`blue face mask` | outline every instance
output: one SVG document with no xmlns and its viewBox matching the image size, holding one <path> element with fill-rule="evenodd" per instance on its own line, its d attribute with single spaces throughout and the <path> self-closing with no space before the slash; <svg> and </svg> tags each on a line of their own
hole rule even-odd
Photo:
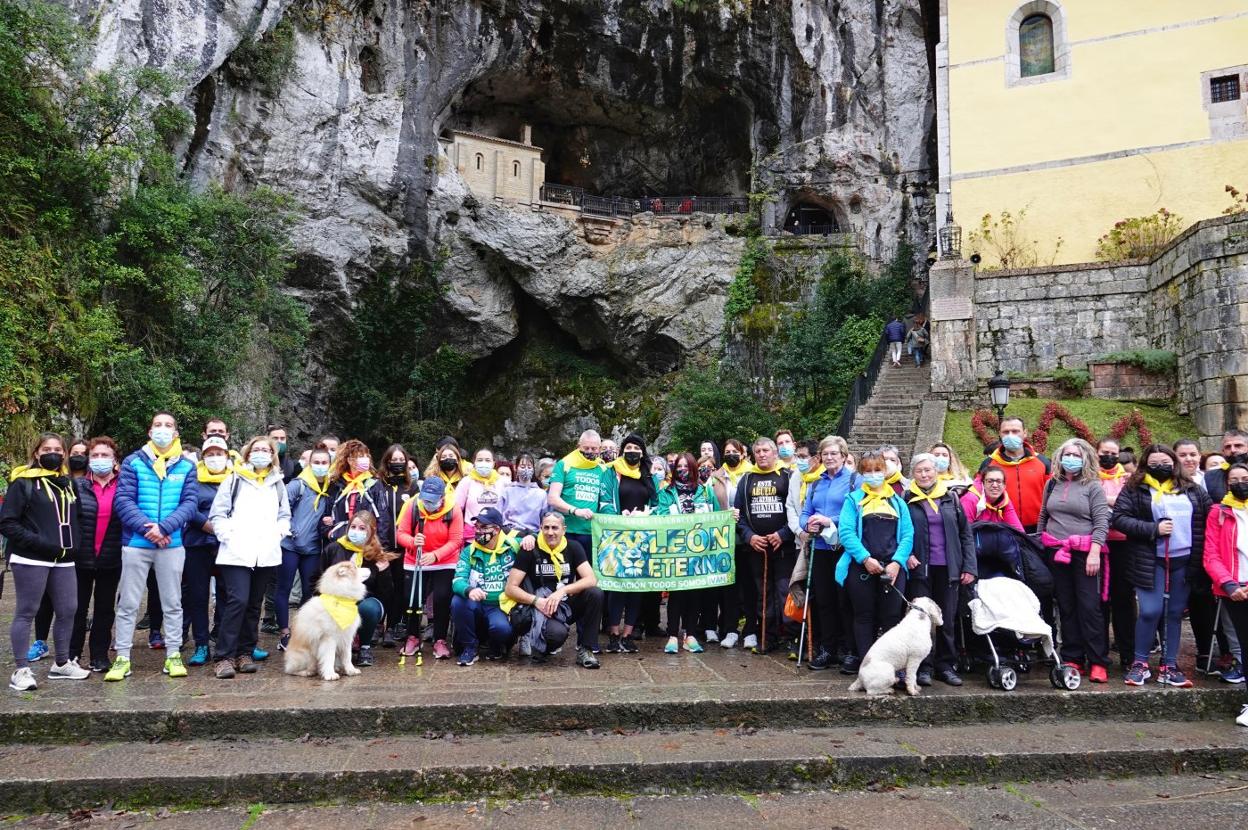
<svg viewBox="0 0 1248 830">
<path fill-rule="evenodd" d="M 778 454 L 780 458 L 786 460 L 793 457 L 795 451 L 793 447 L 790 446 L 778 447 Z"/>
<path fill-rule="evenodd" d="M 1015 435 L 1008 435 L 1001 438 L 1001 445 L 1006 449 L 1010 451 L 1015 451 L 1023 449 L 1023 441 L 1022 437 Z"/>
<path fill-rule="evenodd" d="M 870 473 L 864 473 L 863 478 L 866 484 L 873 488 L 877 488 L 881 486 L 885 479 L 885 474 L 881 472 L 874 472 Z"/>
<path fill-rule="evenodd" d="M 1061 460 L 1062 469 L 1068 472 L 1075 473 L 1080 472 L 1084 466 L 1084 461 L 1081 457 L 1069 456 L 1064 456 Z"/>
<path fill-rule="evenodd" d="M 361 546 L 368 540 L 368 532 L 365 530 L 361 530 L 353 528 L 348 530 L 347 537 L 350 542 L 357 546 Z"/>
<path fill-rule="evenodd" d="M 313 464 L 311 467 L 312 472 L 315 477 L 319 479 L 327 476 L 329 471 L 329 465 L 325 464 Z"/>
<path fill-rule="evenodd" d="M 98 475 L 106 475 L 113 471 L 113 461 L 109 459 L 102 459 L 98 458 L 89 460 L 90 471 Z"/>
<path fill-rule="evenodd" d="M 949 468 L 950 463 L 949 459 L 942 457 L 935 457 L 935 467 L 938 473 L 945 473 Z"/>
<path fill-rule="evenodd" d="M 797 470 L 803 473 L 808 472 L 811 466 L 811 459 L 798 457 L 795 461 L 795 466 Z"/>
<path fill-rule="evenodd" d="M 163 449 L 169 447 L 172 443 L 174 439 L 174 429 L 166 427 L 153 427 L 150 431 L 150 437 L 152 441 L 158 448 Z"/>
</svg>

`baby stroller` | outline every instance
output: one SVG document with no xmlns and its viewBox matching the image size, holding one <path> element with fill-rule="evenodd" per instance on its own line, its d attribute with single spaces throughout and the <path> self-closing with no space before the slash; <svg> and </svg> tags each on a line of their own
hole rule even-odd
<svg viewBox="0 0 1248 830">
<path fill-rule="evenodd" d="M 1029 536 L 1000 523 L 978 522 L 971 525 L 976 544 L 980 580 L 972 587 L 969 605 L 971 629 L 982 654 L 986 646 L 989 686 L 1011 692 L 1017 685 L 1018 675 L 1031 672 L 1029 649 L 1038 639 L 1043 653 L 1054 661 L 1049 680 L 1055 688 L 1074 691 L 1082 680 L 1078 669 L 1062 665 L 1054 647 L 1052 630 L 1040 615 L 1041 596 L 1051 596 L 1053 588 L 1051 576 L 1041 557 L 1042 547 Z M 969 671 L 971 660 L 969 647 L 963 658 L 963 669 Z"/>
</svg>

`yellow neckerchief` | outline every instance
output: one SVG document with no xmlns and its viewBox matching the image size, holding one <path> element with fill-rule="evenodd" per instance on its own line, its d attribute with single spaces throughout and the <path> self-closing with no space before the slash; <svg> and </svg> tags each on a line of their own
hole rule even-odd
<svg viewBox="0 0 1248 830">
<path fill-rule="evenodd" d="M 886 477 L 884 484 L 890 486 L 890 487 L 901 482 L 902 476 L 901 472 L 899 469 L 897 472 Z"/>
<path fill-rule="evenodd" d="M 146 446 L 151 450 L 154 456 L 153 468 L 159 479 L 163 480 L 167 474 L 167 464 L 169 460 L 175 460 L 181 457 L 182 450 L 179 438 L 175 437 L 169 446 L 163 452 L 157 448 L 153 442 L 149 441 Z"/>
<path fill-rule="evenodd" d="M 484 547 L 474 539 L 472 544 L 473 548 L 491 556 L 488 564 L 493 565 L 504 546 L 504 535 L 501 530 L 496 534 L 495 541 L 495 547 L 492 549 Z"/>
<path fill-rule="evenodd" d="M 1002 497 L 999 502 L 995 505 L 987 501 L 986 495 L 978 489 L 973 484 L 968 488 L 968 492 L 974 494 L 978 502 L 980 511 L 989 510 L 995 513 L 998 517 L 999 521 L 1004 522 L 1004 508 L 1010 504 L 1008 494 L 1003 491 Z"/>
<path fill-rule="evenodd" d="M 373 480 L 373 476 L 371 471 L 366 471 L 361 473 L 347 472 L 342 475 L 343 489 L 340 498 L 347 496 L 352 493 L 358 493 L 362 494 L 367 491 Z"/>
<path fill-rule="evenodd" d="M 314 511 L 319 509 L 319 502 L 321 498 L 327 496 L 328 490 L 328 475 L 323 483 L 317 479 L 310 466 L 304 468 L 297 478 L 308 486 L 310 490 L 314 493 Z"/>
<path fill-rule="evenodd" d="M 454 500 L 446 498 L 445 493 L 440 506 L 436 511 L 432 512 L 427 511 L 423 501 L 417 496 L 416 500 L 420 518 L 426 522 L 439 520 L 448 513 L 454 505 Z"/>
<path fill-rule="evenodd" d="M 26 470 L 30 469 L 29 465 L 22 464 L 24 465 L 18 465 L 11 469 L 9 476 L 9 482 L 15 481 L 22 476 L 22 475 Z"/>
<path fill-rule="evenodd" d="M 1143 483 L 1152 489 L 1152 502 L 1158 502 L 1164 497 L 1162 496 L 1176 493 L 1175 480 L 1172 478 L 1163 483 L 1158 481 L 1152 476 L 1146 473 L 1143 479 Z"/>
<path fill-rule="evenodd" d="M 442 470 L 439 466 L 435 474 L 444 480 L 448 489 L 452 489 L 464 476 L 462 469 L 463 462 L 461 459 L 461 468 L 452 472 L 448 473 Z"/>
<path fill-rule="evenodd" d="M 872 489 L 869 485 L 864 482 L 861 487 L 865 495 L 860 504 L 860 513 L 864 516 L 870 514 L 885 515 L 897 518 L 897 513 L 891 502 L 892 497 L 896 495 L 894 490 L 886 483 L 882 484 L 879 490 Z"/>
<path fill-rule="evenodd" d="M 597 459 L 592 460 L 585 457 L 578 448 L 564 456 L 562 460 L 565 468 L 580 469 L 591 469 L 599 467 L 600 463 Z"/>
<path fill-rule="evenodd" d="M 1006 457 L 1002 453 L 1002 448 L 998 447 L 990 456 L 996 464 L 1003 465 L 1016 466 L 1029 459 L 1036 456 L 1027 454 L 1027 445 L 1024 443 L 1023 454 L 1018 460 L 1012 460 Z"/>
<path fill-rule="evenodd" d="M 549 556 L 554 566 L 556 580 L 561 581 L 563 569 L 565 563 L 563 552 L 567 546 L 567 540 L 566 535 L 562 537 L 558 545 L 553 550 L 549 547 L 543 534 L 539 533 L 537 536 L 537 544 L 539 548 Z"/>
<path fill-rule="evenodd" d="M 749 472 L 756 471 L 757 468 L 748 459 L 743 458 L 735 468 L 729 467 L 726 462 L 720 467 L 726 474 L 732 478 L 738 478 Z"/>
<path fill-rule="evenodd" d="M 912 479 L 909 486 L 908 491 L 913 497 L 908 499 L 908 503 L 912 504 L 925 501 L 934 513 L 940 512 L 936 501 L 948 493 L 946 484 L 938 479 L 932 488 L 930 492 L 926 492 Z"/>
<path fill-rule="evenodd" d="M 1098 468 L 1098 473 L 1100 480 L 1104 481 L 1111 480 L 1117 480 L 1128 475 L 1121 464 L 1116 464 L 1112 470 L 1108 471 Z"/>
<path fill-rule="evenodd" d="M 358 618 L 358 603 L 354 599 L 328 594 L 321 594 L 322 605 L 340 629 L 347 630 Z"/>
<path fill-rule="evenodd" d="M 263 484 L 268 475 L 274 469 L 272 464 L 268 467 L 260 471 L 255 471 L 249 466 L 242 463 L 235 463 L 233 471 L 241 477 L 250 480 L 258 485 Z"/>
<path fill-rule="evenodd" d="M 10 476 L 10 480 L 14 481 L 18 479 L 30 479 L 57 476 L 61 475 L 60 471 L 50 471 L 38 467 L 24 466 L 15 470 Z"/>
<path fill-rule="evenodd" d="M 488 477 L 483 477 L 479 475 L 473 466 L 468 473 L 468 477 L 484 485 L 489 486 L 495 484 L 500 477 L 496 469 L 493 469 Z"/>
<path fill-rule="evenodd" d="M 809 484 L 817 480 L 824 473 L 824 466 L 820 463 L 813 467 L 807 473 L 801 473 L 801 479 L 799 493 L 799 504 L 804 504 L 807 491 Z"/>
<path fill-rule="evenodd" d="M 1221 501 L 1220 503 L 1229 507 L 1235 510 L 1243 510 L 1248 509 L 1248 500 L 1242 501 L 1235 498 L 1233 494 L 1228 491 Z"/>
<path fill-rule="evenodd" d="M 197 478 L 199 483 L 212 484 L 221 484 L 230 473 L 229 464 L 219 473 L 214 473 L 210 471 L 202 460 L 197 465 Z"/>
<path fill-rule="evenodd" d="M 352 560 L 357 567 L 363 567 L 364 561 L 363 549 L 359 546 L 350 541 L 346 535 L 338 539 L 338 543 L 345 549 L 353 553 Z"/>
<path fill-rule="evenodd" d="M 621 476 L 639 480 L 640 478 L 640 466 L 633 467 L 628 464 L 622 456 L 612 462 L 611 467 Z"/>
</svg>

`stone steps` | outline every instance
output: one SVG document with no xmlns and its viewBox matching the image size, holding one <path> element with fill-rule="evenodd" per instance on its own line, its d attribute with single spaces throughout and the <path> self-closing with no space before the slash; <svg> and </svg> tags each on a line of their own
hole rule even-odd
<svg viewBox="0 0 1248 830">
<path fill-rule="evenodd" d="M 562 795 L 750 791 L 811 788 L 858 789 L 872 785 L 975 783 L 1079 777 L 1212 772 L 1248 768 L 1248 745 L 1229 722 L 1132 723 L 1091 720 L 1058 723 L 972 724 L 917 729 L 868 723 L 842 727 L 790 729 L 725 728 L 672 731 L 613 729 L 524 735 L 343 737 L 289 741 L 236 734 L 227 739 L 180 742 L 93 743 L 0 749 L 0 807 L 7 811 L 69 810 L 108 803 L 129 808 L 188 803 L 207 805 L 255 802 L 396 801 L 524 797 L 545 792 Z"/>
<path fill-rule="evenodd" d="M 923 398 L 931 388 L 928 364 L 918 369 L 904 360 L 900 367 L 894 367 L 886 360 L 877 377 L 870 398 L 857 411 L 847 439 L 852 451 L 860 453 L 887 443 L 898 446 L 903 465 L 907 464 L 917 431 Z"/>
</svg>

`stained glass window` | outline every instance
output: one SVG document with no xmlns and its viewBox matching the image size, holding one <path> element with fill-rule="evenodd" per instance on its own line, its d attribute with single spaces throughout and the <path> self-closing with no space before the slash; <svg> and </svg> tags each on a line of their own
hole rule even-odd
<svg viewBox="0 0 1248 830">
<path fill-rule="evenodd" d="M 1038 14 L 1025 18 L 1019 27 L 1020 77 L 1029 77 L 1053 73 L 1055 69 L 1053 23 L 1048 15 Z"/>
</svg>

